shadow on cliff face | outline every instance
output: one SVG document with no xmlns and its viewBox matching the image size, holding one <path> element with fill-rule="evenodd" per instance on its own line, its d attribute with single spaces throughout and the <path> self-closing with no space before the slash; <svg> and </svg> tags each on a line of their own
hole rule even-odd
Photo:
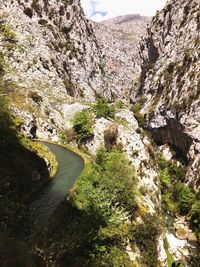
<svg viewBox="0 0 200 267">
<path fill-rule="evenodd" d="M 163 127 L 157 128 L 150 128 L 150 130 L 155 141 L 158 145 L 160 145 L 167 144 L 173 148 L 176 153 L 177 158 L 178 158 L 186 163 L 188 163 L 187 153 L 189 152 L 190 147 L 192 143 L 192 138 L 184 132 L 184 128 L 177 119 L 169 119 L 165 121 L 167 121 L 167 125 Z"/>
<path fill-rule="evenodd" d="M 44 266 L 39 263 L 35 264 L 35 262 L 40 262 L 29 251 L 28 245 L 19 241 L 20 234 L 20 229 L 26 229 L 27 223 L 28 212 L 24 205 L 24 203 L 39 186 L 49 179 L 48 171 L 44 160 L 40 158 L 34 153 L 23 146 L 22 142 L 22 137 L 20 137 L 15 124 L 14 119 L 10 113 L 4 98 L 0 94 L 0 267 L 15 267 L 23 266 L 25 267 Z"/>
<path fill-rule="evenodd" d="M 38 256 L 31 254 L 29 249 L 27 245 L 13 238 L 8 237 L 8 236 L 5 232 L 5 231 L 0 229 L 0 266 L 3 267 L 44 267 L 46 266 L 42 259 Z"/>
<path fill-rule="evenodd" d="M 91 253 L 95 251 L 97 242 L 96 237 L 99 230 L 103 223 L 101 218 L 95 216 L 98 214 L 88 214 L 74 207 L 66 198 L 60 205 L 53 216 L 50 219 L 47 228 L 43 228 L 36 238 L 34 247 L 38 247 L 39 248 L 37 252 L 42 255 L 46 260 L 47 265 L 49 261 L 53 260 L 53 266 L 68 267 L 78 267 L 92 266 L 90 261 Z"/>
</svg>

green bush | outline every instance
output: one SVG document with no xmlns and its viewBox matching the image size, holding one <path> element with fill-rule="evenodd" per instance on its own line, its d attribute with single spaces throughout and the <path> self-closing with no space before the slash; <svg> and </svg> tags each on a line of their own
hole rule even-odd
<svg viewBox="0 0 200 267">
<path fill-rule="evenodd" d="M 194 204 L 191 211 L 191 217 L 190 221 L 191 225 L 194 229 L 200 233 L 200 200 L 197 200 Z"/>
<path fill-rule="evenodd" d="M 85 204 L 97 202 L 102 203 L 98 197 L 102 198 L 101 191 L 106 200 L 106 193 L 109 200 L 110 198 L 110 205 L 119 205 L 125 209 L 130 215 L 134 214 L 137 209 L 137 205 L 135 197 L 136 191 L 136 183 L 135 172 L 133 166 L 129 165 L 128 161 L 124 155 L 124 154 L 118 151 L 113 151 L 107 152 L 102 149 L 97 153 L 97 155 L 95 160 L 96 164 L 91 164 L 86 174 L 84 173 L 81 177 L 77 183 L 78 196 L 80 197 L 84 194 L 84 201 L 81 200 L 82 206 L 84 202 Z M 93 201 L 89 200 L 88 197 L 90 198 L 93 191 L 95 192 Z M 88 190 L 88 185 L 90 189 Z"/>
<path fill-rule="evenodd" d="M 105 251 L 105 252 L 100 254 L 99 256 L 95 258 L 94 262 L 94 266 L 101 267 L 134 267 L 133 263 L 131 262 L 129 257 L 127 253 L 116 247 L 111 247 L 110 249 Z"/>
<path fill-rule="evenodd" d="M 4 75 L 5 73 L 5 61 L 3 53 L 0 51 L 0 77 Z"/>
<path fill-rule="evenodd" d="M 191 209 L 194 202 L 195 196 L 191 189 L 186 185 L 180 184 L 182 185 L 178 186 L 179 190 L 179 201 L 178 199 L 179 205 L 179 209 L 181 214 L 187 214 Z"/>
<path fill-rule="evenodd" d="M 105 99 L 100 98 L 98 99 L 97 100 L 96 104 L 94 104 L 92 108 L 94 112 L 99 119 L 99 117 L 110 118 L 114 118 L 115 114 L 115 110 L 114 106 L 108 104 Z"/>
<path fill-rule="evenodd" d="M 75 114 L 72 120 L 73 126 L 74 129 L 77 134 L 78 140 L 76 141 L 80 142 L 92 136 L 93 132 L 92 125 L 93 127 L 93 119 L 91 114 L 88 110 L 84 110 L 76 113 Z"/>
<path fill-rule="evenodd" d="M 160 172 L 161 187 L 162 191 L 162 196 L 163 206 L 165 211 L 170 211 L 175 214 L 178 213 L 182 215 L 188 214 L 189 213 L 191 209 L 195 199 L 195 195 L 193 191 L 185 184 L 183 182 L 185 179 L 186 171 L 186 167 L 181 165 L 178 166 L 175 162 L 171 162 L 166 160 L 163 155 L 162 153 L 158 153 L 156 158 L 157 162 Z"/>
<path fill-rule="evenodd" d="M 178 165 L 174 162 L 167 161 L 163 155 L 162 153 L 158 153 L 156 157 L 156 160 L 161 173 L 162 175 L 163 171 L 167 176 L 171 177 L 167 180 L 171 180 L 171 182 L 181 182 L 185 180 L 186 170 L 185 166 L 179 165 Z"/>
<path fill-rule="evenodd" d="M 165 158 L 162 153 L 158 153 L 156 159 L 158 166 L 160 170 L 164 170 L 168 169 L 169 163 Z"/>
<path fill-rule="evenodd" d="M 124 108 L 125 105 L 123 101 L 119 99 L 117 101 L 116 99 L 115 106 L 117 109 L 121 109 Z"/>
<path fill-rule="evenodd" d="M 133 104 L 131 108 L 131 110 L 134 114 L 139 112 L 141 108 L 141 104 L 137 102 Z"/>
<path fill-rule="evenodd" d="M 96 155 L 94 163 L 88 164 L 76 183 L 74 190 L 70 193 L 70 198 L 72 202 L 82 213 L 87 215 L 87 219 L 80 225 L 79 223 L 80 232 L 84 232 L 85 227 L 90 233 L 87 241 L 83 242 L 83 246 L 81 250 L 82 255 L 87 255 L 92 265 L 90 266 L 129 266 L 130 262 L 125 251 L 125 246 L 124 242 L 129 234 L 128 235 L 127 217 L 134 216 L 137 210 L 136 193 L 137 191 L 136 186 L 137 184 L 133 167 L 129 165 L 128 161 L 124 155 L 118 151 L 113 151 L 107 152 L 105 149 L 101 148 Z M 76 233 L 77 236 L 77 229 L 75 229 Z M 90 246 L 87 245 L 89 242 Z M 91 217 L 93 218 L 91 222 Z"/>
<path fill-rule="evenodd" d="M 154 215 L 153 215 L 148 214 L 143 217 L 143 223 L 132 225 L 130 231 L 131 235 L 130 239 L 132 243 L 137 245 L 142 255 L 142 265 L 140 266 L 151 267 L 155 267 L 159 265 L 158 256 L 157 245 L 158 247 L 158 239 L 162 231 L 162 223 L 159 218 L 158 218 Z"/>
<path fill-rule="evenodd" d="M 168 170 L 161 170 L 160 173 L 160 177 L 162 184 L 164 188 L 167 187 L 169 187 L 171 183 L 171 178 L 167 171 Z"/>
<path fill-rule="evenodd" d="M 134 115 L 137 120 L 140 127 L 144 127 L 145 125 L 145 120 L 144 116 L 140 113 L 141 106 L 142 107 L 140 103 L 138 102 L 137 102 L 133 104 L 130 110 L 132 111 Z"/>
<path fill-rule="evenodd" d="M 1 25 L 0 28 L 0 32 L 3 36 L 4 37 L 4 41 L 6 41 L 12 43 L 16 43 L 17 41 L 16 37 L 16 33 L 13 31 L 9 25 Z"/>
</svg>

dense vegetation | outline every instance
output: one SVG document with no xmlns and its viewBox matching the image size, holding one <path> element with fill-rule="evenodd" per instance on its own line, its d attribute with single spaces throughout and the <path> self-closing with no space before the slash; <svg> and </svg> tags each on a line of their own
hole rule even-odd
<svg viewBox="0 0 200 267">
<path fill-rule="evenodd" d="M 53 264 L 57 266 L 91 266 L 96 267 L 107 266 L 111 267 L 146 266 L 156 267 L 158 263 L 157 242 L 160 231 L 159 221 L 155 221 L 155 217 L 147 214 L 145 215 L 140 214 L 140 206 L 137 200 L 139 197 L 137 186 L 137 178 L 133 167 L 128 161 L 122 152 L 115 150 L 106 151 L 103 147 L 98 152 L 93 162 L 89 163 L 82 174 L 78 179 L 73 190 L 70 192 L 69 201 L 65 200 L 62 205 L 57 211 L 55 217 L 51 219 L 48 230 L 43 232 L 37 243 L 44 250 L 44 254 L 54 259 Z M 131 262 L 126 251 L 128 243 L 134 251 L 136 245 L 141 252 L 142 258 L 134 262 Z M 135 219 L 139 214 L 143 219 L 140 224 L 135 224 Z M 58 248 L 62 247 L 62 253 Z"/>
<path fill-rule="evenodd" d="M 115 110 L 114 106 L 110 105 L 105 99 L 101 98 L 98 98 L 95 104 L 90 105 L 90 108 L 80 111 L 76 112 L 73 117 L 72 120 L 73 128 L 67 130 L 61 131 L 60 137 L 62 142 L 65 144 L 65 143 L 69 143 L 75 141 L 80 145 L 82 144 L 89 139 L 93 137 L 93 133 L 94 117 L 98 118 L 102 117 L 107 118 L 114 118 L 115 114 Z"/>
<path fill-rule="evenodd" d="M 91 137 L 93 132 L 92 128 L 93 122 L 92 114 L 87 110 L 84 110 L 76 113 L 75 114 L 72 120 L 73 126 L 74 129 L 77 134 L 77 142 L 79 143 Z"/>
<path fill-rule="evenodd" d="M 173 214 L 175 214 L 186 215 L 191 209 L 194 202 L 195 198 L 194 192 L 184 183 L 186 171 L 185 167 L 181 165 L 177 166 L 176 162 L 170 162 L 166 160 L 162 154 L 158 154 L 157 159 L 158 164 L 160 171 L 161 186 L 162 194 L 163 206 L 164 210 L 169 211 Z"/>
<path fill-rule="evenodd" d="M 160 152 L 157 156 L 157 160 L 160 172 L 161 185 L 162 197 L 162 202 L 163 210 L 167 213 L 169 212 L 173 216 L 180 215 L 184 215 L 189 221 L 191 227 L 197 235 L 198 240 L 197 249 L 193 252 L 193 256 L 190 264 L 192 266 L 198 266 L 195 264 L 199 263 L 200 256 L 199 252 L 200 230 L 200 198 L 199 194 L 194 192 L 185 182 L 186 168 L 180 164 L 179 165 L 174 161 L 167 161 Z"/>
<path fill-rule="evenodd" d="M 115 114 L 115 107 L 113 105 L 109 105 L 106 100 L 102 98 L 98 98 L 96 101 L 96 102 L 93 106 L 92 104 L 92 109 L 97 117 L 97 118 L 101 117 L 108 118 L 114 118 Z"/>
</svg>

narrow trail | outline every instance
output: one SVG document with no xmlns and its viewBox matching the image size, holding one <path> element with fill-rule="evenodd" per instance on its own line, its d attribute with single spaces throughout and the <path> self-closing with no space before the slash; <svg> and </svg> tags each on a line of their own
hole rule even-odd
<svg viewBox="0 0 200 267">
<path fill-rule="evenodd" d="M 45 224 L 61 202 L 70 190 L 78 177 L 82 171 L 84 166 L 84 162 L 82 158 L 78 155 L 70 150 L 59 145 L 42 142 L 45 145 L 55 154 L 57 159 L 58 165 L 58 170 L 53 180 L 43 188 L 34 195 L 33 199 L 28 206 L 31 212 L 31 216 L 34 223 L 34 228 L 38 228 Z"/>
</svg>

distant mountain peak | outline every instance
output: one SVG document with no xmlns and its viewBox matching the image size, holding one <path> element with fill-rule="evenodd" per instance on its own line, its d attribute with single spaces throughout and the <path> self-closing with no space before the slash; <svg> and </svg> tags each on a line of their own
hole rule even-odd
<svg viewBox="0 0 200 267">
<path fill-rule="evenodd" d="M 151 19 L 148 17 L 142 16 L 139 14 L 126 14 L 128 15 L 123 15 L 108 19 L 101 22 L 101 23 L 110 24 L 110 23 L 113 24 L 113 23 L 115 24 L 119 24 L 135 21 L 141 21 Z"/>
</svg>

